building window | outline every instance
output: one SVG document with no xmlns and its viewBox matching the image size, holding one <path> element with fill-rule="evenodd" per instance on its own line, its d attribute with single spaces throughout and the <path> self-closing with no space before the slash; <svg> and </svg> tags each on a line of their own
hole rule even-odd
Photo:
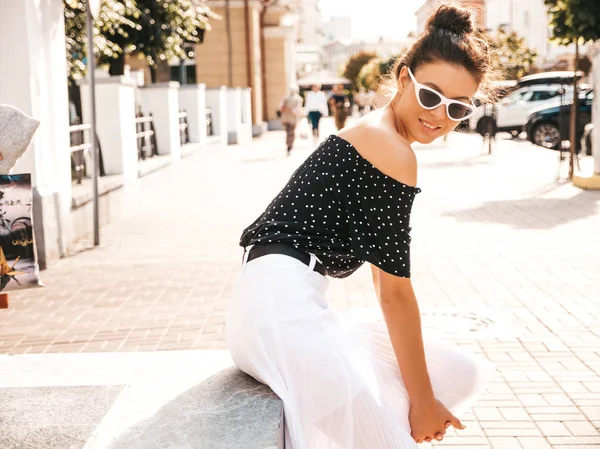
<svg viewBox="0 0 600 449">
<path fill-rule="evenodd" d="M 177 81 L 181 84 L 196 84 L 196 65 L 188 64 L 186 65 L 178 65 L 170 67 L 171 71 L 171 81 Z"/>
</svg>

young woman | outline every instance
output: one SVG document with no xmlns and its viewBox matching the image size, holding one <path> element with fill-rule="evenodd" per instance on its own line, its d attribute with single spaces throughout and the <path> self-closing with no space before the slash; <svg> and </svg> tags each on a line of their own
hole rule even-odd
<svg viewBox="0 0 600 449">
<path fill-rule="evenodd" d="M 327 98 L 319 85 L 312 85 L 311 90 L 306 93 L 306 98 L 305 109 L 307 113 L 308 119 L 312 127 L 313 139 L 316 144 L 319 140 L 319 124 L 321 117 L 328 115 L 328 109 Z"/>
<path fill-rule="evenodd" d="M 303 102 L 303 98 L 299 94 L 299 87 L 294 85 L 290 87 L 288 94 L 283 99 L 278 110 L 281 112 L 281 122 L 286 132 L 286 143 L 287 155 L 289 156 L 291 152 L 295 138 L 296 127 L 298 122 L 303 115 L 303 110 L 302 106 Z"/>
<path fill-rule="evenodd" d="M 240 243 L 245 247 L 244 266 L 228 315 L 228 344 L 235 363 L 242 370 L 270 387 L 284 402 L 287 449 L 397 449 L 416 448 L 417 443 L 443 439 L 447 427 L 464 428 L 455 414 L 472 404 L 494 371 L 490 363 L 457 347 L 442 342 L 423 340 L 419 309 L 410 278 L 410 210 L 417 193 L 417 161 L 410 144 L 416 142 L 428 143 L 450 132 L 474 111 L 471 100 L 477 91 L 485 90 L 490 64 L 487 44 L 476 37 L 469 11 L 444 4 L 429 18 L 428 29 L 392 69 L 396 93 L 386 106 L 369 113 L 344 130 L 327 138 L 296 172 L 259 218 L 244 231 Z M 325 297 L 329 276 L 339 278 L 351 275 L 364 261 L 371 264 L 375 291 L 380 303 L 383 320 L 347 326 L 328 306 Z"/>
<path fill-rule="evenodd" d="M 349 105 L 347 96 L 344 92 L 344 86 L 340 84 L 341 85 L 334 85 L 330 99 L 331 108 L 335 119 L 335 124 L 338 131 L 342 129 L 345 125 L 348 114 Z"/>
</svg>

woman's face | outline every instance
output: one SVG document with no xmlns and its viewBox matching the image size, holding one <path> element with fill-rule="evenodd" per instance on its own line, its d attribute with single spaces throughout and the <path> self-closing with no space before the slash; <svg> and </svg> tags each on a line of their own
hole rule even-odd
<svg viewBox="0 0 600 449">
<path fill-rule="evenodd" d="M 428 110 L 421 107 L 416 97 L 415 86 L 410 78 L 407 67 L 403 67 L 398 80 L 398 87 L 401 94 L 395 106 L 396 120 L 400 120 L 406 131 L 410 142 L 415 141 L 422 143 L 429 143 L 455 129 L 460 122 L 452 120 L 448 117 L 446 106 L 442 103 L 436 109 Z M 478 90 L 478 83 L 468 70 L 461 66 L 442 62 L 432 62 L 417 67 L 413 74 L 417 82 L 431 88 L 445 96 L 446 98 L 468 103 Z"/>
</svg>

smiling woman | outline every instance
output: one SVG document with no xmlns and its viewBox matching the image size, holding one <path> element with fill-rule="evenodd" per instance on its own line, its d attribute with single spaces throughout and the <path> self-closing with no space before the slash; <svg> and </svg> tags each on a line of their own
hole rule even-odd
<svg viewBox="0 0 600 449">
<path fill-rule="evenodd" d="M 242 232 L 239 244 L 245 248 L 242 274 L 228 312 L 228 344 L 237 367 L 268 385 L 284 400 L 287 448 L 298 449 L 415 449 L 420 442 L 443 439 L 448 427 L 464 428 L 456 415 L 473 403 L 493 373 L 489 363 L 458 348 L 439 341 L 423 341 L 418 303 L 411 283 L 410 218 L 412 206 L 421 189 L 417 186 L 417 159 L 410 145 L 415 141 L 427 143 L 449 132 L 473 112 L 472 98 L 485 84 L 489 69 L 488 45 L 475 36 L 469 11 L 443 5 L 430 17 L 428 29 L 397 64 L 392 75 L 394 93 L 386 105 L 361 117 L 323 141 L 294 174 L 261 215 Z M 346 325 L 326 302 L 328 277 L 341 278 L 352 275 L 366 261 L 372 268 L 375 302 L 379 301 L 381 320 Z"/>
</svg>

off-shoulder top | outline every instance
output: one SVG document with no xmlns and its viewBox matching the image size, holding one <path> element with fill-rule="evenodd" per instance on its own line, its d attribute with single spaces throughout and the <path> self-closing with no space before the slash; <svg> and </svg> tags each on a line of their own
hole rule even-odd
<svg viewBox="0 0 600 449">
<path fill-rule="evenodd" d="M 304 252 L 314 254 L 325 267 L 330 276 L 340 278 L 350 275 L 367 261 L 388 273 L 402 277 L 410 277 L 410 215 L 413 201 L 420 188 L 407 185 L 384 174 L 360 154 L 353 145 L 340 136 L 331 135 L 315 150 L 293 174 L 287 184 L 253 223 L 243 231 L 240 241 L 242 247 L 269 242 L 284 242 Z"/>
</svg>

